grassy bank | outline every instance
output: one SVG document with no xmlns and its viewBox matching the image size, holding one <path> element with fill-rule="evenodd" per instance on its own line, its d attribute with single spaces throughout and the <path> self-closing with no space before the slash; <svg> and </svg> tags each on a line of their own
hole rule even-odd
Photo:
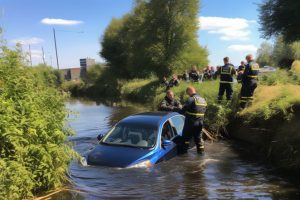
<svg viewBox="0 0 300 200">
<path fill-rule="evenodd" d="M 293 71 L 280 71 L 263 77 L 260 85 L 255 94 L 255 98 L 252 105 L 241 112 L 232 120 L 229 126 L 229 131 L 233 137 L 249 143 L 253 145 L 254 154 L 255 153 L 266 156 L 269 160 L 277 166 L 289 170 L 294 170 L 296 171 L 300 169 L 300 115 L 300 73 Z"/>
</svg>

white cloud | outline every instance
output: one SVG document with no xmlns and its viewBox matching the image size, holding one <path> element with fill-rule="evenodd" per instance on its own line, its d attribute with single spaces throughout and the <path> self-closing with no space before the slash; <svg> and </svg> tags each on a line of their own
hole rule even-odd
<svg viewBox="0 0 300 200">
<path fill-rule="evenodd" d="M 32 49 L 31 52 L 31 56 L 34 60 L 34 58 L 39 59 L 41 59 L 43 55 L 42 56 L 42 52 L 43 51 L 39 50 Z"/>
<path fill-rule="evenodd" d="M 41 20 L 41 23 L 49 25 L 77 25 L 83 23 L 83 21 L 75 20 L 60 19 L 56 18 L 45 18 Z"/>
<path fill-rule="evenodd" d="M 257 51 L 257 47 L 254 45 L 231 45 L 227 48 L 231 51 L 244 52 L 255 52 Z"/>
<path fill-rule="evenodd" d="M 30 45 L 28 44 L 32 45 L 35 44 L 39 44 L 43 42 L 44 40 L 40 38 L 36 37 L 32 37 L 30 38 L 17 38 L 12 40 L 13 43 L 19 43 L 23 45 Z"/>
<path fill-rule="evenodd" d="M 214 17 L 201 17 L 199 18 L 200 28 L 201 30 L 205 30 L 212 34 L 216 34 L 220 35 L 220 39 L 223 40 L 239 40 L 244 41 L 249 40 L 249 35 L 250 37 L 251 32 L 249 29 L 249 27 L 251 23 L 255 23 L 255 21 L 249 20 L 242 18 L 234 18 Z"/>
</svg>

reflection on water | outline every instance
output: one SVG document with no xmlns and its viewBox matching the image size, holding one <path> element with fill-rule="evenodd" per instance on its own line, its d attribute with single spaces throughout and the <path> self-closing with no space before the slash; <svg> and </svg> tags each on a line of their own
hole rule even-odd
<svg viewBox="0 0 300 200">
<path fill-rule="evenodd" d="M 53 199 L 139 199 L 143 198 L 150 199 L 242 199 L 299 199 L 299 185 L 292 184 L 276 175 L 269 168 L 251 161 L 243 159 L 240 155 L 236 153 L 230 142 L 221 142 L 206 145 L 206 154 L 203 156 L 198 156 L 193 149 L 186 155 L 175 158 L 167 162 L 160 163 L 150 170 L 140 169 L 120 169 L 104 167 L 84 166 L 74 161 L 70 167 L 70 177 L 72 184 L 71 188 L 81 192 L 69 192 L 61 193 L 53 197 Z M 75 101 L 67 104 L 70 109 L 81 114 L 70 122 L 70 126 L 76 131 L 76 135 L 69 139 L 74 141 L 74 149 L 82 155 L 84 155 L 97 144 L 96 137 L 100 130 L 105 132 L 116 122 L 122 118 L 130 114 L 140 112 L 144 109 L 137 106 L 114 107 L 96 103 Z"/>
</svg>

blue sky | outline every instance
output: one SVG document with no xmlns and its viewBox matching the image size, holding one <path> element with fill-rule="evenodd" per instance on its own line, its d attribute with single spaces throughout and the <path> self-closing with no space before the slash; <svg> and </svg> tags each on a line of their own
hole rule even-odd
<svg viewBox="0 0 300 200">
<path fill-rule="evenodd" d="M 105 29 L 113 17 L 120 17 L 131 10 L 133 5 L 133 0 L 60 0 L 0 0 L 0 24 L 4 29 L 4 37 L 11 47 L 18 41 L 24 44 L 23 47 L 24 51 L 28 51 L 28 44 L 31 44 L 33 64 L 42 63 L 42 57 L 41 48 L 44 48 L 46 63 L 56 65 L 52 30 L 53 26 L 56 30 L 60 68 L 79 67 L 79 58 L 89 57 L 94 58 L 99 62 L 103 61 L 99 56 L 100 45 L 99 41 Z M 200 25 L 199 38 L 200 44 L 208 48 L 210 54 L 209 59 L 211 65 L 215 65 L 222 64 L 222 57 L 229 56 L 234 64 L 237 66 L 247 53 L 254 53 L 263 40 L 260 38 L 258 19 L 257 4 L 262 0 L 202 0 L 199 16 Z"/>
</svg>

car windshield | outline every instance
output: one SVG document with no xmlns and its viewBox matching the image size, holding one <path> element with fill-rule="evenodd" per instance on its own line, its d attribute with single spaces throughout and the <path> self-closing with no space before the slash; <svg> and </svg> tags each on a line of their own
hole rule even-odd
<svg viewBox="0 0 300 200">
<path fill-rule="evenodd" d="M 138 126 L 131 124 L 118 124 L 105 136 L 102 142 L 102 143 L 107 144 L 125 146 L 148 148 L 154 147 L 156 142 L 157 136 L 157 130 L 153 127 L 142 126 Z"/>
</svg>

